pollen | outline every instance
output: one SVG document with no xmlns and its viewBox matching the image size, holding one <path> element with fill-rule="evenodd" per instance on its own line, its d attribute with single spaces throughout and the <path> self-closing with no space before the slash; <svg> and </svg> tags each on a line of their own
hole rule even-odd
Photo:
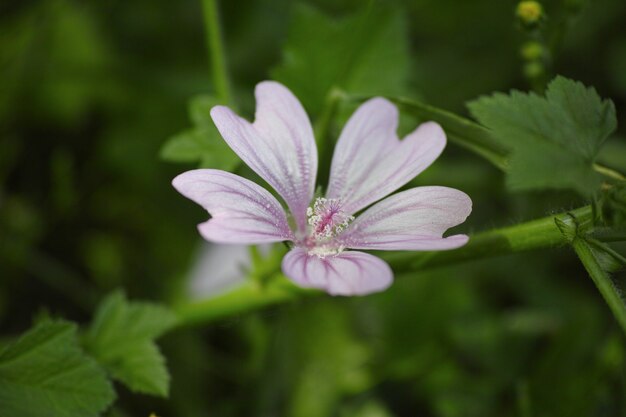
<svg viewBox="0 0 626 417">
<path fill-rule="evenodd" d="M 341 202 L 337 199 L 317 198 L 313 206 L 307 209 L 308 224 L 311 228 L 311 235 L 317 240 L 328 240 L 339 235 L 354 219 L 354 216 L 345 213 L 341 208 Z"/>
</svg>

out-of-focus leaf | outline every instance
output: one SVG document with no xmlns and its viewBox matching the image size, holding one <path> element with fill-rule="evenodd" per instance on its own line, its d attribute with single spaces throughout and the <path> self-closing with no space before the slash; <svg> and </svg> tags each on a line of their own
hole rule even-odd
<svg viewBox="0 0 626 417">
<path fill-rule="evenodd" d="M 43 321 L 25 334 L 17 341 L 0 352 L 0 415 L 10 417 L 96 417 L 109 406 L 116 396 L 104 372 L 93 359 L 89 358 L 80 350 L 76 335 L 76 325 L 62 321 Z"/>
<path fill-rule="evenodd" d="M 402 14 L 395 10 L 372 6 L 355 15 L 339 20 L 333 19 L 307 6 L 299 5 L 295 11 L 287 41 L 284 50 L 282 63 L 271 73 L 275 79 L 286 84 L 303 103 L 306 109 L 313 115 L 318 115 L 331 88 L 337 87 L 354 94 L 373 95 L 396 95 L 404 92 L 409 71 L 409 59 L 406 27 Z"/>
<path fill-rule="evenodd" d="M 202 95 L 189 100 L 189 116 L 195 127 L 177 134 L 168 139 L 161 149 L 161 157 L 166 160 L 174 162 L 199 162 L 201 167 L 220 169 L 230 171 L 236 167 L 239 162 L 239 158 L 229 147 L 220 135 L 210 117 L 210 109 L 219 103 L 216 99 L 210 96 Z"/>
<path fill-rule="evenodd" d="M 169 374 L 165 365 L 165 360 L 154 343 L 155 339 L 174 326 L 176 322 L 176 318 L 171 311 L 157 304 L 142 302 L 128 302 L 121 292 L 115 292 L 103 301 L 97 312 L 93 322 L 84 339 L 86 349 L 107 369 L 111 376 L 128 386 L 131 390 L 161 396 L 167 396 L 169 388 Z"/>
<path fill-rule="evenodd" d="M 545 98 L 532 93 L 528 94 L 513 90 L 509 95 L 499 93 L 470 102 L 468 106 L 473 115 L 485 126 L 493 132 L 494 137 L 510 148 L 512 152 L 507 181 L 510 188 L 520 190 L 554 188 L 571 188 L 586 196 L 596 190 L 600 181 L 600 175 L 593 170 L 593 164 L 603 142 L 616 129 L 616 118 L 614 104 L 609 100 L 602 100 L 593 88 L 587 88 L 582 84 L 562 77 L 558 77 L 548 85 Z"/>
<path fill-rule="evenodd" d="M 609 189 L 604 190 L 599 200 L 598 212 L 599 212 L 602 218 L 609 226 L 626 227 L 626 185 L 617 184 Z"/>
</svg>

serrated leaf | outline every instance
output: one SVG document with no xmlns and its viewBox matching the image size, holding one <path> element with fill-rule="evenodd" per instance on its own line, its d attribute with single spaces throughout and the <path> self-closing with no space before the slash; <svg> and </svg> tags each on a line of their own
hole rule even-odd
<svg viewBox="0 0 626 417">
<path fill-rule="evenodd" d="M 85 336 L 84 342 L 87 349 L 107 370 L 111 375 L 134 391 L 167 397 L 169 386 L 169 374 L 165 365 L 165 361 L 153 341 L 176 324 L 176 318 L 170 310 L 156 304 L 143 302 L 128 302 L 120 291 L 108 296 L 99 308 L 93 322 Z"/>
<path fill-rule="evenodd" d="M 0 415 L 9 417 L 95 417 L 105 410 L 115 398 L 115 393 L 104 372 L 95 361 L 84 354 L 79 347 L 76 334 L 77 327 L 72 323 L 61 321 L 43 321 L 25 334 L 18 340 L 0 353 Z"/>
<path fill-rule="evenodd" d="M 173 162 L 199 162 L 201 167 L 220 169 L 231 171 L 239 164 L 240 160 L 223 139 L 214 125 L 210 116 L 210 108 L 221 103 L 213 97 L 205 95 L 200 95 L 191 99 L 189 103 L 189 115 L 194 127 L 170 137 L 162 147 L 160 153 L 162 159 Z"/>
<path fill-rule="evenodd" d="M 287 85 L 302 102 L 311 115 L 318 115 L 331 88 L 338 87 L 350 93 L 367 95 L 400 94 L 405 91 L 409 68 L 409 59 L 406 26 L 402 15 L 396 11 L 380 7 L 368 7 L 362 13 L 339 20 L 335 20 L 307 6 L 299 5 L 295 8 L 295 13 L 285 47 L 281 64 L 272 71 L 273 78 Z"/>
<path fill-rule="evenodd" d="M 508 95 L 499 93 L 467 103 L 470 111 L 481 123 L 492 131 L 493 136 L 512 150 L 507 182 L 510 188 L 520 190 L 554 188 L 571 188 L 586 196 L 596 190 L 600 182 L 600 176 L 593 168 L 593 163 L 604 141 L 616 128 L 615 108 L 611 100 L 602 100 L 593 88 L 587 88 L 581 83 L 557 76 L 548 86 L 545 97 L 514 91 Z"/>
</svg>

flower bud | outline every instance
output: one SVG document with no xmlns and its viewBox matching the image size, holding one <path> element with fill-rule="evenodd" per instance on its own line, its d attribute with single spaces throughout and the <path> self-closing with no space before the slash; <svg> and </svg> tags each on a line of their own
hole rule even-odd
<svg viewBox="0 0 626 417">
<path fill-rule="evenodd" d="M 535 61 L 527 63 L 524 67 L 524 72 L 525 76 L 529 79 L 536 79 L 542 76 L 544 73 L 545 68 L 541 62 L 540 62 Z"/>
<path fill-rule="evenodd" d="M 523 25 L 528 26 L 532 26 L 536 24 L 540 21 L 543 16 L 543 10 L 542 6 L 539 2 L 532 0 L 524 0 L 519 3 L 516 10 L 516 14 L 519 19 Z"/>
<path fill-rule="evenodd" d="M 522 45 L 521 50 L 520 48 L 520 53 L 523 59 L 527 61 L 535 61 L 540 59 L 544 54 L 544 48 L 539 42 L 535 41 L 528 41 Z"/>
</svg>

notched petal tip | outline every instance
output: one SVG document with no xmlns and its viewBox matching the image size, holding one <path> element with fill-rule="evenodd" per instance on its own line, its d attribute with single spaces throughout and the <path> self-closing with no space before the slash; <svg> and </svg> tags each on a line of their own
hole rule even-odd
<svg viewBox="0 0 626 417">
<path fill-rule="evenodd" d="M 283 93 L 287 93 L 295 98 L 295 96 L 288 87 L 279 82 L 272 80 L 265 80 L 256 84 L 255 89 L 255 96 L 257 99 L 259 95 L 268 94 Z"/>
</svg>

